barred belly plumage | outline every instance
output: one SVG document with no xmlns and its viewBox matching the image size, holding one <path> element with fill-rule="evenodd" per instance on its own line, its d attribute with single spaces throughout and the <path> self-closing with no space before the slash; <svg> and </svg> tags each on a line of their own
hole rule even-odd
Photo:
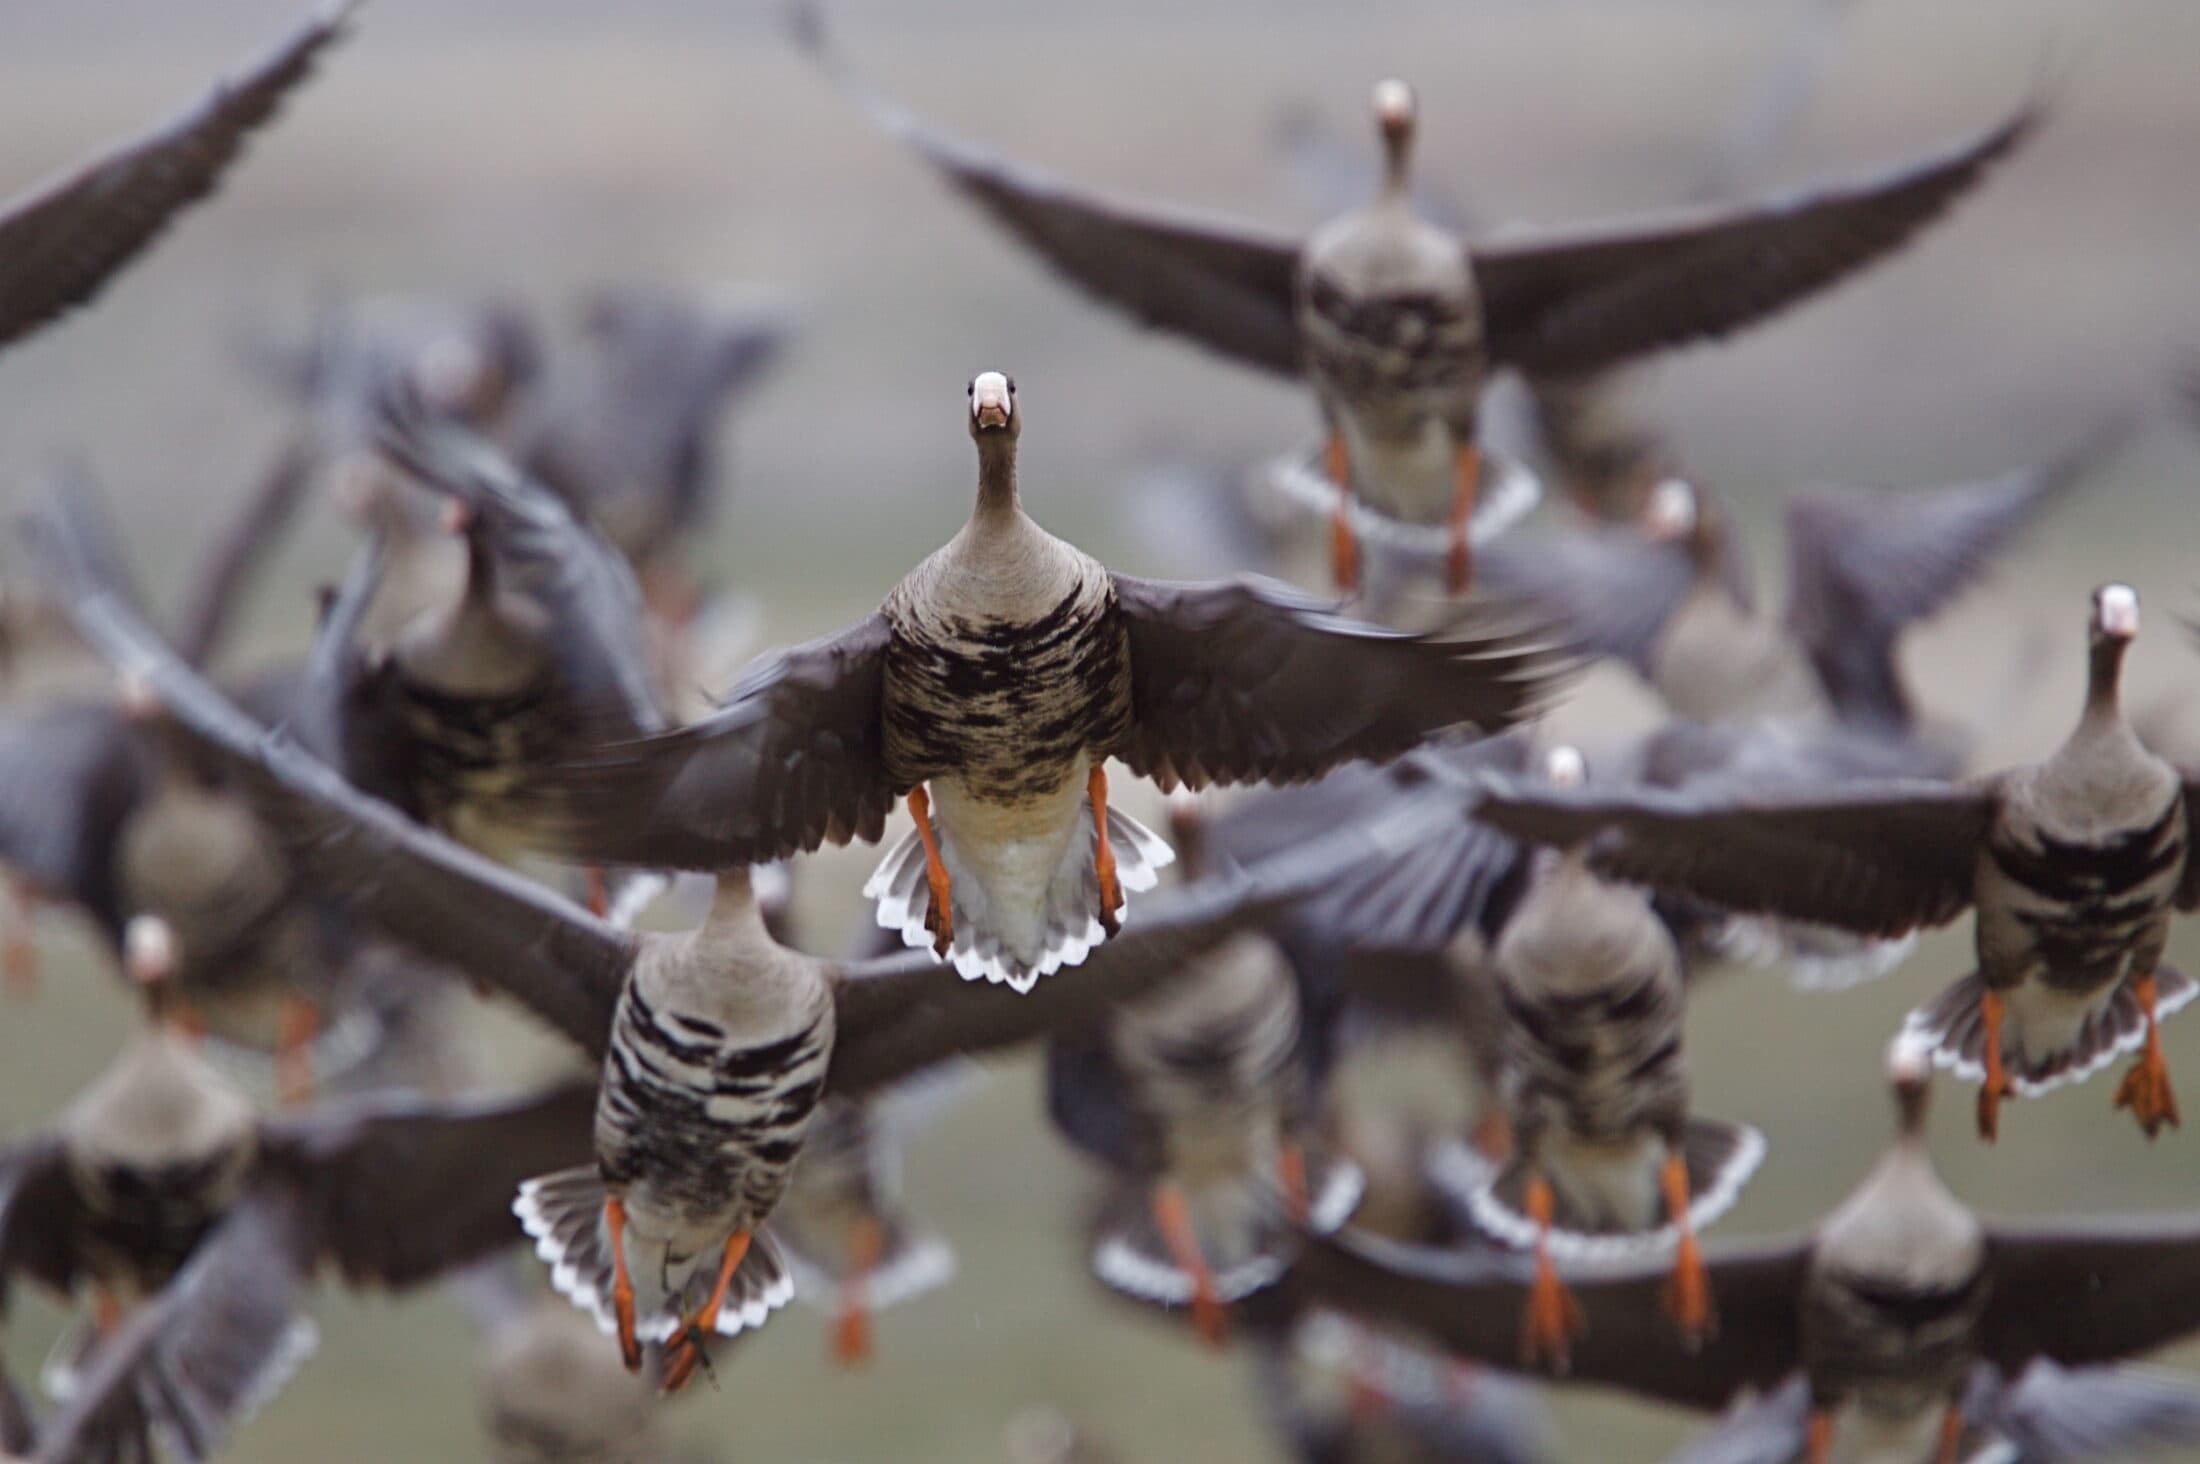
<svg viewBox="0 0 2200 1464">
<path fill-rule="evenodd" d="M 894 781 L 911 784 L 952 773 L 970 798 L 1016 804 L 1054 792 L 1075 774 L 1084 751 L 1118 741 L 1127 730 L 1130 713 L 1128 649 L 1112 588 L 1081 581 L 1037 620 L 899 619 L 886 656 L 885 753 Z"/>
<path fill-rule="evenodd" d="M 617 1011 L 597 1115 L 596 1142 L 605 1180 L 629 1187 L 632 1208 L 723 1230 L 751 1228 L 777 1205 L 822 1091 L 832 1041 L 831 1002 L 821 1002 L 809 1024 L 788 1035 L 737 1046 L 713 1023 L 654 1008 L 630 982 Z"/>
<path fill-rule="evenodd" d="M 1502 995 L 1508 1022 L 1507 1054 L 1519 1086 L 1519 1108 L 1524 1118 L 1557 1123 L 1584 1140 L 1619 1140 L 1662 1113 L 1678 1117 L 1685 1109 L 1685 1074 L 1681 1058 L 1681 1006 L 1677 993 L 1652 970 L 1580 994 L 1524 993 L 1507 982 Z"/>
<path fill-rule="evenodd" d="M 1316 275 L 1306 283 L 1302 313 L 1310 374 L 1320 389 L 1350 402 L 1372 435 L 1396 439 L 1417 434 L 1420 421 L 1431 416 L 1467 423 L 1474 419 L 1482 346 L 1482 322 L 1471 294 L 1457 297 L 1424 292 L 1389 294 L 1362 300 Z"/>
<path fill-rule="evenodd" d="M 1993 901 L 1983 901 L 1988 918 L 1999 912 L 2012 919 L 2033 948 L 2048 984 L 2083 991 L 2122 977 L 2135 948 L 2154 932 L 2169 910 L 2183 870 L 2188 839 L 2181 799 L 2175 799 L 2148 825 L 2104 841 L 2088 842 L 2056 838 L 2044 830 L 2033 830 L 2028 838 L 1991 841 L 1987 848 L 1994 867 L 2008 879 L 2005 907 L 1997 913 Z"/>
</svg>

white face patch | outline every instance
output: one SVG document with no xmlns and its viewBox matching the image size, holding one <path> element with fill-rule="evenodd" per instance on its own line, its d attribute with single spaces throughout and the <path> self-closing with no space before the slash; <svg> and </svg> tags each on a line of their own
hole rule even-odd
<svg viewBox="0 0 2200 1464">
<path fill-rule="evenodd" d="M 1569 745 L 1560 745 L 1549 750 L 1545 758 L 1545 771 L 1550 783 L 1560 787 L 1578 787 L 1586 782 L 1587 772 L 1585 759 L 1578 749 Z"/>
<path fill-rule="evenodd" d="M 1007 377 L 1001 373 L 988 371 L 980 374 L 973 379 L 970 392 L 971 411 L 974 419 L 995 424 L 1005 423 L 1013 412 L 1012 392 Z"/>
<path fill-rule="evenodd" d="M 2104 633 L 2127 639 L 2137 635 L 2139 627 L 2139 604 L 2137 592 L 2130 586 L 2122 584 L 2109 584 L 2098 591 L 2098 608 L 2100 627 Z"/>
<path fill-rule="evenodd" d="M 1682 537 L 1693 531 L 1697 521 L 1697 504 L 1695 491 L 1689 483 L 1677 478 L 1668 478 L 1659 482 L 1652 491 L 1645 513 L 1645 527 L 1651 536 L 1660 540 L 1670 540 Z"/>
<path fill-rule="evenodd" d="M 125 927 L 124 969 L 132 979 L 141 983 L 165 980 L 174 970 L 176 959 L 175 941 L 171 927 L 159 917 L 149 914 L 139 914 L 131 919 Z"/>
<path fill-rule="evenodd" d="M 1416 103 L 1412 87 L 1402 80 L 1391 78 L 1378 82 L 1373 93 L 1373 107 L 1378 121 L 1387 128 L 1410 124 L 1414 118 Z"/>
</svg>

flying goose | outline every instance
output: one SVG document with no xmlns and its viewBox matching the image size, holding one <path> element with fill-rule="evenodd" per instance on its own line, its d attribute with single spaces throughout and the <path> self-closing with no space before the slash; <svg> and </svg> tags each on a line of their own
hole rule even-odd
<svg viewBox="0 0 2200 1464">
<path fill-rule="evenodd" d="M 720 869 L 786 857 L 825 842 L 880 838 L 889 809 L 905 798 L 916 827 L 889 851 L 866 887 L 881 925 L 952 960 L 959 974 L 1029 991 L 1042 976 L 1077 963 L 1121 926 L 1125 892 L 1151 888 L 1172 854 L 1165 842 L 1108 802 L 1107 757 L 1165 786 L 1306 779 L 1350 758 L 1391 758 L 1444 727 L 1496 730 L 1528 715 L 1557 673 L 1557 661 L 1527 635 L 1495 631 L 1419 637 L 1358 624 L 1271 581 L 1163 584 L 1115 573 L 1040 527 L 1023 509 L 1015 454 L 1025 415 L 1010 377 L 985 371 L 970 382 L 965 420 L 980 463 L 974 510 L 959 534 L 911 571 L 872 614 L 847 629 L 756 663 L 716 713 L 663 735 L 607 748 L 528 780 L 526 792 L 546 807 L 535 836 L 580 857 L 648 868 Z"/>
<path fill-rule="evenodd" d="M 702 1360 L 704 1339 L 757 1326 L 792 1293 L 778 1248 L 762 1225 L 778 1201 L 820 1098 L 870 1092 L 953 1055 L 1021 1040 L 1098 1015 L 1177 976 L 1190 958 L 1363 859 L 1386 857 L 1461 809 L 1437 800 L 1349 830 L 1241 874 L 1162 897 L 1136 930 L 1095 958 L 1095 969 L 1027 997 L 935 981 L 926 952 L 855 964 L 823 961 L 780 946 L 768 932 L 745 866 L 725 874 L 702 926 L 684 934 L 639 934 L 610 925 L 354 789 L 323 763 L 239 713 L 95 582 L 79 582 L 73 609 L 88 638 L 122 675 L 142 680 L 210 755 L 224 761 L 263 817 L 279 829 L 300 876 L 399 943 L 514 996 L 604 1065 L 597 1111 L 597 1162 L 536 1177 L 523 1186 L 517 1207 L 562 1292 L 595 1316 L 631 1368 L 641 1365 L 644 1340 L 663 1344 L 667 1390 L 683 1387 Z"/>
<path fill-rule="evenodd" d="M 311 1323 L 299 1312 L 301 1294 L 320 1265 L 333 1264 L 350 1284 L 408 1288 L 519 1239 L 509 1211 L 511 1189 L 527 1174 L 586 1155 L 591 1087 L 573 1084 L 517 1101 L 438 1103 L 402 1098 L 332 1104 L 293 1116 L 257 1118 L 247 1098 L 200 1058 L 173 1023 L 164 982 L 146 986 L 152 1016 L 113 1063 L 55 1122 L 0 1149 L 0 1304 L 9 1278 L 24 1275 L 64 1297 L 91 1293 L 91 1329 L 59 1355 L 68 1399 L 42 1431 L 38 1459 L 108 1458 L 126 1434 L 149 1424 L 185 1459 L 208 1458 L 230 1424 L 277 1389 L 314 1343 Z"/>
<path fill-rule="evenodd" d="M 1476 818 L 1525 841 L 1586 849 L 1589 868 L 1609 878 L 1675 891 L 1736 911 L 1779 915 L 1887 937 L 1952 920 L 1974 905 L 1978 968 L 1912 1014 L 1908 1024 L 1940 1064 L 1980 1084 L 1978 1129 L 1990 1141 L 2004 1095 L 2031 1095 L 2086 1078 L 2127 1051 L 2141 1054 L 2115 1095 L 2150 1136 L 2179 1118 L 2156 1028 L 2200 989 L 2161 960 L 2173 913 L 2200 905 L 2200 862 L 2187 857 L 2192 777 L 2145 750 L 2120 705 L 2121 666 L 2139 627 L 2139 596 L 2129 585 L 2107 584 L 2094 592 L 2089 620 L 2089 670 L 2083 710 L 2070 735 L 2046 760 L 1960 783 L 1860 782 L 1807 791 L 1712 788 L 1697 791 L 1494 789 L 1479 805 Z"/>
<path fill-rule="evenodd" d="M 2030 105 L 1964 146 L 1863 182 L 1777 200 L 1472 246 L 1421 218 L 1411 197 L 1410 162 L 1418 109 L 1413 89 L 1398 79 L 1377 84 L 1373 106 L 1387 165 L 1376 199 L 1300 240 L 1274 230 L 1116 202 L 993 157 L 930 126 L 857 79 L 831 50 L 814 4 L 797 7 L 796 38 L 884 130 L 917 151 L 976 205 L 1085 291 L 1136 318 L 1262 370 L 1312 380 L 1328 430 L 1327 469 L 1342 493 L 1332 531 L 1339 584 L 1354 585 L 1356 549 L 1349 506 L 1356 495 L 1390 518 L 1448 526 L 1451 584 L 1463 591 L 1471 573 L 1467 533 L 1483 471 L 1475 423 L 1484 376 L 1496 367 L 1549 376 L 1582 376 L 1656 350 L 1726 335 L 1833 284 L 1903 247 L 2035 131 L 2041 111 Z"/>
<path fill-rule="evenodd" d="M 1671 1405 L 1713 1412 L 1753 1393 L 1776 1402 L 1777 1447 L 1741 1456 L 1763 1464 L 1857 1459 L 1922 1464 L 1973 1458 L 1980 1439 L 2024 1418 L 2028 1386 L 2057 1386 L 2070 1423 L 2127 1444 L 2159 1418 L 2157 1389 L 2128 1389 L 2105 1367 L 2200 1331 L 2200 1220 L 2189 1214 L 2013 1223 L 1981 1222 L 1934 1175 L 1922 1136 L 1931 1065 L 1912 1041 L 1898 1037 L 1889 1058 L 1901 1121 L 1894 1143 L 1854 1193 L 1809 1237 L 1709 1249 L 1704 1261 L 1720 1307 L 1720 1330 L 1692 1355 L 1673 1346 L 1659 1300 L 1664 1268 L 1637 1260 L 1581 1271 L 1570 1282 L 1587 1324 L 1570 1358 L 1570 1380 L 1624 1389 Z M 1406 1325 L 1459 1356 L 1502 1367 L 1517 1366 L 1517 1338 L 1509 1320 L 1533 1281 L 1518 1261 L 1403 1245 L 1348 1230 L 1306 1240 L 1293 1271 L 1301 1296 L 1353 1313 Z M 2100 1412 L 2079 1423 L 2096 1379 Z M 2037 1365 L 2069 1370 L 2057 1379 Z"/>
<path fill-rule="evenodd" d="M 0 204 L 0 349 L 92 300 L 117 272 L 146 250 L 175 217 L 214 192 L 252 134 L 274 119 L 288 95 L 311 75 L 323 51 L 341 36 L 356 0 L 333 0 L 292 30 L 259 60 L 211 90 L 202 100 L 159 128 L 125 142 Z"/>
<path fill-rule="evenodd" d="M 1653 488 L 1638 522 L 1593 524 L 1545 537 L 1514 536 L 1484 557 L 1485 585 L 1496 593 L 1524 600 L 1561 621 L 1586 651 L 1620 660 L 1641 675 L 1679 717 L 1701 720 L 1834 721 L 1888 735 L 1912 735 L 1917 718 L 1894 655 L 1902 632 L 1940 611 L 1980 576 L 2016 537 L 2091 479 L 2125 434 L 2120 426 L 2093 433 L 2083 445 L 2039 466 L 1984 480 L 1919 490 L 1815 489 L 1793 494 L 1787 503 L 1788 596 L 1779 620 L 1756 608 L 1727 516 L 1714 498 L 1679 477 L 1667 477 Z"/>
</svg>

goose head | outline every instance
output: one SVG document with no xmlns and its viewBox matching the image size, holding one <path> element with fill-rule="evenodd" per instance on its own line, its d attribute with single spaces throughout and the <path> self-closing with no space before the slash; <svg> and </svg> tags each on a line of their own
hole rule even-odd
<svg viewBox="0 0 2200 1464">
<path fill-rule="evenodd" d="M 2126 583 L 2108 583 L 2093 592 L 2089 621 L 2089 660 L 2087 702 L 2089 712 L 2112 714 L 2118 712 L 2121 668 L 2125 652 L 2138 633 L 2140 620 L 2138 593 Z"/>
<path fill-rule="evenodd" d="M 1376 84 L 1372 96 L 1372 108 L 1384 150 L 1386 191 L 1402 192 L 1406 185 L 1417 119 L 1417 97 L 1411 86 L 1402 80 L 1390 77 Z"/>
<path fill-rule="evenodd" d="M 967 387 L 970 415 L 969 429 L 973 438 L 983 443 L 989 437 L 1004 435 L 1012 441 L 1019 433 L 1021 418 L 1016 408 L 1016 391 L 1014 379 L 1000 372 L 986 371 L 975 376 Z"/>
</svg>

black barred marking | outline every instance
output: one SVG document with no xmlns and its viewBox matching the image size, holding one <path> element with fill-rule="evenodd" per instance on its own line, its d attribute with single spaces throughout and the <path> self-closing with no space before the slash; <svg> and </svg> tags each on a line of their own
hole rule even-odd
<svg viewBox="0 0 2200 1464">
<path fill-rule="evenodd" d="M 1881 1405 L 1920 1410 L 1941 1405 L 1972 1364 L 1976 1320 L 1986 1305 L 1988 1281 L 1983 1268 L 1957 1287 L 1907 1287 L 1891 1280 L 1832 1273 L 1806 1293 L 1803 1326 L 1805 1364 L 1818 1397 L 1835 1400 L 1858 1389 L 1870 1389 Z"/>
<path fill-rule="evenodd" d="M 1991 841 L 1988 850 L 1997 868 L 2015 882 L 2044 898 L 2074 904 L 2099 901 L 2109 902 L 2180 868 L 2187 849 L 2181 800 L 2173 799 L 2159 818 L 2150 825 L 2098 844 L 2041 837 L 2036 848 L 2005 840 Z"/>
<path fill-rule="evenodd" d="M 1582 993 L 1524 992 L 1510 982 L 1499 983 L 1500 1002 L 1508 1020 L 1507 1049 L 1520 1082 L 1520 1109 L 1561 1122 L 1568 1131 L 1588 1140 L 1613 1140 L 1638 1131 L 1644 1124 L 1685 1111 L 1685 1075 L 1682 1064 L 1681 1004 L 1678 995 L 1654 968 Z"/>
<path fill-rule="evenodd" d="M 239 1156 L 233 1151 L 223 1150 L 209 1156 L 161 1165 L 101 1164 L 79 1174 L 85 1189 L 87 1220 L 83 1243 L 99 1269 L 127 1273 L 150 1290 L 166 1283 L 184 1264 L 226 1208 Z"/>
<path fill-rule="evenodd" d="M 1304 305 L 1321 328 L 1307 333 L 1310 363 L 1325 382 L 1352 395 L 1473 389 L 1481 358 L 1482 324 L 1478 304 L 1470 294 L 1442 295 L 1419 290 L 1371 297 L 1355 296 L 1324 276 L 1311 275 L 1304 285 Z"/>
<path fill-rule="evenodd" d="M 509 780 L 519 772 L 553 763 L 579 730 L 555 676 L 545 676 L 518 692 L 500 696 L 453 695 L 405 677 L 397 685 L 397 711 L 408 737 L 408 769 L 416 791 L 433 822 L 445 825 L 456 810 L 470 802 L 502 798 Z"/>
</svg>

